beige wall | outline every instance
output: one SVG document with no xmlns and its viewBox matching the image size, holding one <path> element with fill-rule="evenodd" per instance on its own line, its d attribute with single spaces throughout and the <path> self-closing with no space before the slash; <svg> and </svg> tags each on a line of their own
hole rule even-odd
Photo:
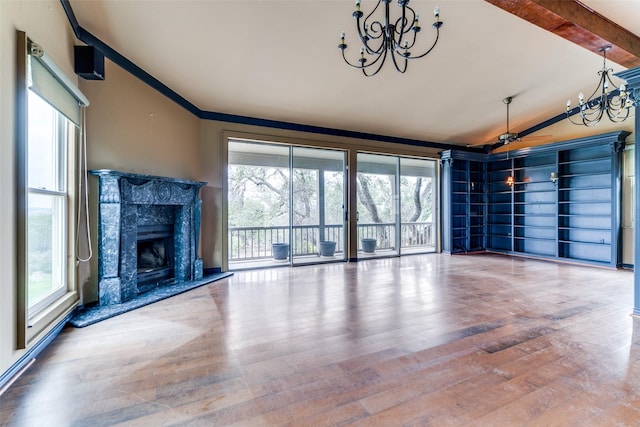
<svg viewBox="0 0 640 427">
<path fill-rule="evenodd" d="M 122 69 L 107 60 L 105 81 L 79 81 L 79 86 L 92 103 L 87 110 L 88 165 L 90 169 L 106 169 L 200 180 L 209 182 L 202 190 L 203 206 L 201 250 L 206 269 L 224 265 L 223 252 L 225 241 L 223 234 L 226 138 L 232 136 L 313 146 L 339 148 L 351 151 L 361 150 L 438 159 L 437 150 L 396 144 L 375 142 L 204 120 L 200 120 Z M 0 373 L 9 368 L 24 352 L 15 350 L 16 311 L 15 196 L 14 163 L 15 125 L 15 29 L 22 30 L 41 45 L 71 79 L 76 79 L 73 70 L 73 47 L 76 43 L 66 17 L 58 0 L 38 0 L 20 1 L 0 0 L 0 194 L 4 203 L 0 213 L 0 332 Z M 95 301 L 97 293 L 96 207 L 97 203 L 96 179 L 92 176 L 90 205 L 94 256 L 92 263 L 81 265 L 80 284 L 83 302 Z M 559 124 L 556 130 L 550 128 L 540 133 L 557 133 L 557 140 L 570 139 L 567 135 L 577 129 L 565 130 L 566 124 Z M 603 127 L 592 133 L 611 131 Z"/>
<path fill-rule="evenodd" d="M 88 164 L 89 169 L 106 169 L 195 180 L 199 179 L 199 119 L 169 99 L 110 61 L 105 62 L 105 81 L 80 80 L 80 88 L 92 103 L 87 109 L 87 130 Z"/>
<path fill-rule="evenodd" d="M 73 70 L 73 46 L 77 43 L 59 0 L 41 1 L 37 0 L 17 1 L 0 0 L 0 38 L 1 42 L 0 74 L 0 192 L 4 205 L 0 212 L 0 318 L 0 373 L 8 369 L 26 352 L 15 350 L 17 322 L 16 303 L 16 257 L 15 153 L 15 105 L 16 30 L 25 31 L 29 37 L 40 44 L 69 78 L 76 83 L 92 103 L 87 110 L 88 169 L 107 169 L 199 180 L 200 120 L 139 80 L 108 61 L 105 81 L 78 81 Z M 95 300 L 97 295 L 97 256 L 89 264 L 80 264 L 79 285 L 84 303 Z M 91 177 L 91 215 L 93 250 L 97 255 L 96 242 L 96 178 Z"/>
<path fill-rule="evenodd" d="M 29 37 L 41 45 L 67 75 L 73 80 L 74 76 L 72 59 L 73 53 L 74 38 L 63 10 L 59 1 L 22 1 L 0 0 L 0 195 L 2 202 L 0 215 L 0 372 L 4 372 L 24 354 L 24 350 L 16 350 L 17 313 L 16 308 L 16 214 L 15 191 L 15 143 L 16 49 L 16 30 L 25 31 Z M 41 335 L 49 331 L 44 329 Z"/>
<path fill-rule="evenodd" d="M 86 123 L 88 170 L 109 169 L 126 172 L 199 180 L 200 171 L 199 150 L 200 119 L 110 61 L 105 59 L 105 81 L 81 80 L 79 87 L 91 102 L 86 111 Z M 82 302 L 86 303 L 98 300 L 97 275 L 97 177 L 90 176 L 90 216 L 92 248 L 94 256 L 90 262 L 80 266 L 80 286 Z"/>
</svg>

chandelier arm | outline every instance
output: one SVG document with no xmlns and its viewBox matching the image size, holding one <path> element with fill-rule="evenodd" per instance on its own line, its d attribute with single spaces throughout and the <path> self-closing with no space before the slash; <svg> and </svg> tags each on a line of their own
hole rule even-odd
<svg viewBox="0 0 640 427">
<path fill-rule="evenodd" d="M 375 50 L 370 47 L 368 41 L 372 39 L 378 39 L 384 36 L 383 26 L 380 22 L 376 20 L 369 27 L 368 21 L 378 8 L 382 0 L 379 0 L 374 9 L 369 13 L 361 24 L 361 21 L 363 14 L 358 8 L 353 14 L 353 16 L 356 20 L 356 26 L 360 40 L 363 46 L 369 54 L 379 54 L 384 47 L 384 43 L 381 43 L 380 47 Z M 377 26 L 379 30 L 374 29 Z"/>
<path fill-rule="evenodd" d="M 400 49 L 407 50 L 413 48 L 417 40 L 417 34 L 414 30 L 413 32 L 412 30 L 413 34 L 411 42 L 407 44 L 406 49 L 405 47 L 398 44 L 394 50 L 404 56 L 403 52 L 400 52 Z M 407 33 L 405 33 L 405 37 L 407 37 Z"/>
<path fill-rule="evenodd" d="M 620 89 L 611 79 L 609 72 L 613 72 L 613 69 L 607 69 L 606 73 L 606 79 L 614 89 L 610 92 L 607 100 L 606 109 L 607 114 L 610 120 L 617 123 L 626 120 L 629 116 L 630 112 L 630 108 L 627 108 L 626 102 L 628 94 L 626 93 L 623 94 Z"/>
<path fill-rule="evenodd" d="M 366 40 L 361 40 L 368 54 L 373 55 L 380 55 L 386 48 L 386 38 L 382 29 L 380 22 L 376 21 L 372 26 L 377 24 L 381 27 L 380 34 L 376 36 L 368 36 Z M 374 41 L 378 40 L 380 39 L 379 45 L 375 49 L 368 44 L 373 40 Z"/>
<path fill-rule="evenodd" d="M 619 88 L 617 88 L 610 93 L 607 106 L 607 115 L 611 121 L 617 123 L 625 121 L 629 117 L 630 113 L 630 108 L 626 108 L 626 97 L 627 96 L 623 97 Z"/>
<path fill-rule="evenodd" d="M 580 118 L 582 123 L 581 124 L 589 127 L 597 125 L 601 120 L 604 114 L 604 110 L 588 110 L 585 108 L 580 109 Z"/>
<path fill-rule="evenodd" d="M 600 70 L 598 73 L 600 77 L 596 86 L 592 94 L 588 96 L 584 102 L 590 108 L 594 105 L 599 103 L 602 95 L 606 93 L 604 88 L 606 80 L 606 73 L 602 72 L 605 70 Z"/>
<path fill-rule="evenodd" d="M 580 121 L 575 121 L 571 118 L 573 114 L 578 114 L 578 112 L 572 114 L 569 110 L 567 113 L 567 118 L 572 124 L 577 125 L 583 125 L 588 127 L 593 126 L 594 126 L 599 123 L 599 120 L 595 120 L 591 121 L 587 120 L 580 110 L 579 114 L 580 112 Z"/>
<path fill-rule="evenodd" d="M 384 63 L 386 58 L 387 52 L 387 50 L 386 49 L 382 49 L 377 55 L 373 61 L 369 62 L 370 63 L 363 68 L 368 68 L 372 66 L 380 61 L 382 61 L 382 63 Z"/>
<path fill-rule="evenodd" d="M 385 50 L 384 53 L 379 56 L 372 62 L 369 65 L 362 67 L 362 71 L 364 75 L 368 77 L 376 75 L 381 69 L 384 64 L 387 54 L 388 50 Z M 382 59 L 379 65 L 378 66 L 375 70 L 375 71 L 371 73 L 367 73 L 367 70 L 372 66 L 378 62 L 382 57 Z"/>
<path fill-rule="evenodd" d="M 585 125 L 590 126 L 595 125 L 600 122 L 604 114 L 605 110 L 602 108 L 593 108 L 600 104 L 598 103 L 593 103 L 591 106 L 586 103 L 580 108 L 580 115 L 582 120 Z"/>
<path fill-rule="evenodd" d="M 348 65 L 354 68 L 361 69 L 367 68 L 369 66 L 373 64 L 366 65 L 358 64 L 354 64 L 349 61 L 346 57 L 346 56 L 343 49 L 342 54 L 343 58 L 345 62 Z"/>
<path fill-rule="evenodd" d="M 402 54 L 395 51 L 391 51 L 391 57 L 393 61 L 393 63 L 397 71 L 401 73 L 405 73 L 407 68 L 408 62 L 406 58 Z M 403 60 L 402 67 L 399 65 L 396 56 L 396 52 L 400 56 L 401 56 Z"/>
<path fill-rule="evenodd" d="M 384 37 L 384 25 L 380 22 L 376 20 L 369 24 L 365 21 L 365 25 L 364 23 L 362 29 L 358 25 L 359 34 L 362 38 L 369 39 L 379 39 Z"/>
<path fill-rule="evenodd" d="M 358 36 L 363 47 L 366 49 L 367 53 L 373 54 L 378 52 L 374 50 L 369 46 L 369 40 L 374 39 L 374 40 L 380 38 L 380 35 L 375 35 L 376 30 L 373 30 L 373 34 L 367 30 L 366 18 L 364 21 L 364 25 L 360 25 L 360 19 L 362 16 L 362 12 L 356 11 L 353 15 L 356 20 L 356 28 L 358 31 Z M 381 25 L 377 20 L 372 24 L 372 28 L 376 24 Z"/>
<path fill-rule="evenodd" d="M 364 35 L 369 39 L 377 39 L 384 38 L 385 34 L 384 29 L 384 25 L 379 21 L 374 21 L 373 23 L 366 28 L 365 27 L 365 31 Z M 379 29 L 375 29 L 376 26 Z"/>
<path fill-rule="evenodd" d="M 374 75 L 378 72 L 385 60 L 387 52 L 386 50 L 372 61 L 365 65 L 364 63 L 356 64 L 351 63 L 347 58 L 344 51 L 347 50 L 346 49 L 341 49 L 343 58 L 346 63 L 351 67 L 363 70 L 373 66 L 380 61 L 382 61 L 376 72 L 369 75 Z"/>
<path fill-rule="evenodd" d="M 578 125 L 593 126 L 597 125 L 601 120 L 604 114 L 607 103 L 607 96 L 605 90 L 606 72 L 606 68 L 598 72 L 600 77 L 596 86 L 592 94 L 585 100 L 580 103 L 578 107 L 581 120 L 582 123 L 577 123 L 570 119 L 571 122 Z"/>
<path fill-rule="evenodd" d="M 401 17 L 398 19 L 393 27 L 390 27 L 389 36 L 393 45 L 392 48 L 397 51 L 401 47 L 400 45 L 404 36 L 405 32 L 406 22 L 406 5 L 402 5 L 402 10 Z M 396 35 L 398 35 L 398 38 L 396 42 Z"/>
<path fill-rule="evenodd" d="M 359 65 L 353 64 L 347 59 L 343 50 L 343 58 L 346 64 L 354 68 L 358 68 L 359 69 L 363 68 L 363 67 Z"/>
<path fill-rule="evenodd" d="M 419 59 L 429 54 L 435 47 L 438 41 L 439 37 L 439 28 L 436 28 L 436 37 L 432 45 L 427 51 L 420 55 L 416 56 L 408 56 L 405 58 L 410 59 Z"/>
<path fill-rule="evenodd" d="M 381 0 L 378 0 L 378 2 L 371 12 L 367 16 L 364 20 L 365 24 L 371 17 L 376 11 L 382 2 Z"/>
<path fill-rule="evenodd" d="M 619 123 L 624 121 L 628 118 L 630 113 L 630 109 L 629 108 L 626 108 L 622 109 L 618 109 L 615 115 L 612 116 L 609 111 L 610 110 L 607 110 L 607 114 L 610 120 L 615 123 Z M 625 113 L 624 116 L 620 116 L 624 109 Z"/>
</svg>

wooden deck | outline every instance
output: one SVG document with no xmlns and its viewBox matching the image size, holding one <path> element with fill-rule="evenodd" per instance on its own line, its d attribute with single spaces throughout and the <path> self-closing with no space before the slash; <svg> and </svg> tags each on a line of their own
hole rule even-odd
<svg viewBox="0 0 640 427">
<path fill-rule="evenodd" d="M 82 329 L 67 328 L 0 399 L 0 424 L 15 426 L 159 426 L 163 425 L 320 426 L 327 425 L 408 426 L 636 426 L 640 425 L 640 320 L 631 316 L 633 301 L 633 273 L 494 255 L 455 256 L 433 254 L 349 263 L 238 272 L 235 276 Z"/>
</svg>

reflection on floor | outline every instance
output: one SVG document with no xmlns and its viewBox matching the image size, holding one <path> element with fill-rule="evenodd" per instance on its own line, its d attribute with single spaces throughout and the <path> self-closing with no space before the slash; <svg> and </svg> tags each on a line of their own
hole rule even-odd
<svg viewBox="0 0 640 427">
<path fill-rule="evenodd" d="M 275 260 L 272 258 L 263 259 L 240 261 L 229 261 L 229 271 L 237 271 L 253 269 L 289 266 L 291 260 Z M 297 264 L 301 265 L 345 261 L 344 252 L 339 252 L 333 257 L 322 257 L 318 255 L 312 255 L 298 256 L 294 257 L 293 264 Z M 397 250 L 385 249 L 383 250 L 376 250 L 374 254 L 358 251 L 358 259 L 369 259 L 373 258 L 398 256 Z M 431 253 L 435 252 L 435 246 L 422 246 L 418 247 L 402 248 L 401 255 L 411 255 Z"/>
<path fill-rule="evenodd" d="M 182 282 L 169 281 L 163 285 L 140 294 L 131 300 L 120 304 L 108 305 L 93 305 L 78 309 L 69 322 L 72 325 L 76 327 L 84 327 L 95 323 L 139 308 L 193 289 L 218 280 L 228 277 L 234 273 L 218 273 L 218 274 L 206 275 L 203 279 L 191 281 L 180 281 Z"/>
<path fill-rule="evenodd" d="M 457 255 L 431 254 L 289 268 L 250 270 L 84 328 L 66 328 L 0 399 L 0 424 L 11 426 L 339 426 L 640 426 L 640 319 L 630 316 L 634 301 L 633 272 L 564 264 L 498 255 Z"/>
</svg>

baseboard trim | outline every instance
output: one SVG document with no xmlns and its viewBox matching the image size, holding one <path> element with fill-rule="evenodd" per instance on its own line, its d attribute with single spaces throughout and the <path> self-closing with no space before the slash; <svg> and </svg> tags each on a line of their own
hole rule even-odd
<svg viewBox="0 0 640 427">
<path fill-rule="evenodd" d="M 10 387 L 12 383 L 16 381 L 22 373 L 24 373 L 35 360 L 38 355 L 58 336 L 66 324 L 71 318 L 73 314 L 73 311 L 65 317 L 40 340 L 33 346 L 5 372 L 0 377 L 0 396 Z"/>
<path fill-rule="evenodd" d="M 212 268 L 205 268 L 203 271 L 203 275 L 205 276 L 222 273 L 222 268 L 220 267 L 216 267 Z"/>
</svg>

